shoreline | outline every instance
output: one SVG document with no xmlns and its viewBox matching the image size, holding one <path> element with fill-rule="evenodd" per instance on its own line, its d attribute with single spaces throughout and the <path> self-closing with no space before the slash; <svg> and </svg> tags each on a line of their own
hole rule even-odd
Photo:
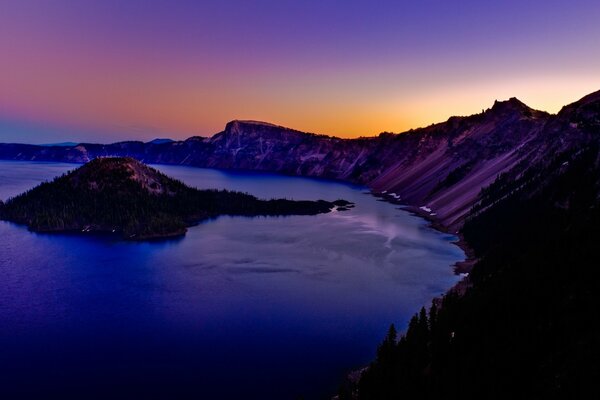
<svg viewBox="0 0 600 400">
<path fill-rule="evenodd" d="M 466 291 L 472 285 L 469 276 L 474 266 L 479 260 L 475 255 L 474 251 L 461 233 L 454 233 L 450 231 L 448 227 L 439 222 L 439 220 L 429 212 L 417 206 L 404 204 L 398 198 L 384 192 L 377 192 L 371 189 L 370 194 L 386 202 L 399 206 L 399 209 L 409 212 L 411 214 L 423 219 L 427 222 L 429 227 L 439 232 L 456 236 L 459 239 L 451 243 L 461 249 L 465 255 L 465 259 L 450 265 L 456 275 L 461 276 L 461 279 L 444 293 L 433 298 L 432 302 L 439 306 L 446 295 L 452 293 L 462 296 Z"/>
<path fill-rule="evenodd" d="M 307 175 L 287 174 L 274 171 L 265 171 L 259 170 L 227 168 L 228 169 L 206 167 L 173 163 L 150 163 L 149 165 L 179 166 L 191 168 L 212 169 L 229 172 L 250 173 L 261 173 L 295 177 L 299 177 L 362 186 L 369 190 L 369 194 L 381 200 L 398 206 L 402 209 L 427 221 L 429 227 L 439 232 L 455 235 L 459 239 L 452 243 L 459 247 L 465 254 L 465 260 L 457 262 L 452 265 L 453 270 L 457 275 L 464 274 L 469 274 L 478 260 L 475 255 L 473 250 L 466 241 L 461 233 L 452 233 L 448 227 L 442 224 L 429 213 L 417 206 L 404 204 L 399 199 L 386 191 L 376 191 L 368 185 L 345 179 L 339 179 Z M 1 161 L 18 162 L 51 163 L 60 163 L 78 165 L 87 164 L 85 162 L 70 160 L 21 160 L 4 158 L 0 158 Z M 186 228 L 192 227 L 203 221 L 200 220 L 187 226 Z M 164 238 L 167 239 L 180 235 L 171 235 Z"/>
<path fill-rule="evenodd" d="M 401 202 L 393 196 L 383 192 L 378 192 L 371 190 L 370 194 L 377 198 L 381 199 L 386 202 L 399 206 L 399 209 L 407 211 L 411 214 L 421 218 L 427 221 L 429 227 L 439 232 L 456 236 L 458 240 L 452 243 L 461 249 L 465 255 L 465 260 L 459 261 L 452 265 L 454 271 L 457 275 L 462 274 L 469 274 L 478 260 L 475 255 L 474 251 L 470 246 L 461 233 L 454 233 L 446 226 L 439 222 L 439 220 L 423 209 L 413 205 L 408 205 Z"/>
<path fill-rule="evenodd" d="M 465 255 L 465 259 L 450 265 L 453 269 L 454 273 L 462 277 L 459 281 L 442 294 L 431 299 L 431 303 L 438 307 L 442 307 L 442 301 L 445 296 L 451 293 L 463 296 L 468 288 L 472 286 L 469 275 L 473 267 L 479 260 L 475 256 L 474 251 L 469 245 L 462 234 L 450 232 L 449 228 L 442 224 L 428 212 L 416 206 L 403 204 L 399 200 L 399 198 L 385 192 L 377 192 L 370 188 L 369 194 L 385 202 L 398 206 L 398 209 L 405 211 L 426 221 L 428 227 L 442 233 L 454 235 L 459 239 L 451 243 L 463 250 Z M 357 385 L 365 371 L 369 369 L 368 365 L 349 372 L 346 376 L 346 384 Z M 333 395 L 330 400 L 339 400 L 339 395 Z"/>
<path fill-rule="evenodd" d="M 455 235 L 459 239 L 452 243 L 460 248 L 465 254 L 465 260 L 457 262 L 451 265 L 456 275 L 464 274 L 468 275 L 478 260 L 475 255 L 473 250 L 460 233 L 454 233 L 450 231 L 448 227 L 442 224 L 428 212 L 417 206 L 404 204 L 399 199 L 386 191 L 376 191 L 368 185 L 345 179 L 339 179 L 307 175 L 287 174 L 274 171 L 268 171 L 230 168 L 224 169 L 172 163 L 152 163 L 148 165 L 180 166 L 189 168 L 212 169 L 229 172 L 250 173 L 261 173 L 285 176 L 299 177 L 362 186 L 369 190 L 369 194 L 381 200 L 398 206 L 404 210 L 427 221 L 429 227 L 439 232 Z M 85 162 L 70 160 L 21 160 L 4 158 L 0 158 L 1 161 L 18 162 L 51 163 L 60 163 L 78 165 L 87 164 Z M 203 221 L 200 220 L 187 226 L 186 229 L 194 226 Z M 164 239 L 170 239 L 178 234 L 165 236 Z M 151 238 L 148 240 L 157 240 L 157 238 Z M 210 219 L 213 217 L 209 217 L 205 219 Z"/>
</svg>

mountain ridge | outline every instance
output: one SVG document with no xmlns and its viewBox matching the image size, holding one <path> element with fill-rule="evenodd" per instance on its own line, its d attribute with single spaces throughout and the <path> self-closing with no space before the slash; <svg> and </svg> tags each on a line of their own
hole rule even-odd
<svg viewBox="0 0 600 400">
<path fill-rule="evenodd" d="M 250 120 L 234 120 L 227 123 L 224 130 L 210 137 L 192 137 L 185 140 L 158 144 L 133 141 L 120 142 L 107 145 L 82 143 L 71 147 L 52 148 L 17 144 L 0 144 L 0 159 L 81 162 L 104 156 L 129 156 L 148 163 L 174 164 L 201 167 L 263 171 L 340 180 L 366 185 L 389 200 L 411 206 L 418 212 L 452 231 L 459 229 L 473 206 L 477 203 L 479 193 L 500 175 L 514 169 L 527 159 L 537 160 L 544 157 L 544 152 L 556 152 L 573 141 L 583 140 L 582 132 L 587 124 L 594 124 L 595 112 L 594 105 L 600 102 L 600 92 L 595 92 L 565 107 L 556 115 L 532 109 L 515 97 L 502 101 L 495 101 L 491 108 L 470 116 L 454 116 L 443 122 L 397 134 L 383 133 L 378 136 L 347 139 L 324 135 L 308 133 L 266 122 Z"/>
</svg>

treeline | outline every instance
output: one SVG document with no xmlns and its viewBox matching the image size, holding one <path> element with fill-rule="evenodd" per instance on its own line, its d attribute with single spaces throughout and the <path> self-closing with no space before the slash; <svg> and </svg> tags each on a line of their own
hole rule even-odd
<svg viewBox="0 0 600 400">
<path fill-rule="evenodd" d="M 378 349 L 376 358 L 357 384 L 344 387 L 339 398 L 377 399 L 423 398 L 427 399 L 562 398 L 598 398 L 600 343 L 599 318 L 600 294 L 600 202 L 598 198 L 600 177 L 597 145 L 590 145 L 578 150 L 558 156 L 541 167 L 515 180 L 501 178 L 484 193 L 490 206 L 469 220 L 462 231 L 480 259 L 469 276 L 471 286 L 464 295 L 448 294 L 428 312 L 424 309 L 412 319 L 406 333 L 397 340 L 393 327 Z M 497 196 L 503 200 L 492 201 Z"/>
</svg>

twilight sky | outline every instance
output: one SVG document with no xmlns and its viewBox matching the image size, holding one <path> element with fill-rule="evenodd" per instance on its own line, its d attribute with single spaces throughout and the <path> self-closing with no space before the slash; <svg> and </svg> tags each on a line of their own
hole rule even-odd
<svg viewBox="0 0 600 400">
<path fill-rule="evenodd" d="M 600 4 L 599 0 L 544 1 L 420 0 L 370 1 L 348 0 L 231 0 L 211 1 L 193 0 L 0 0 L 0 142 L 114 141 L 128 139 L 150 140 L 156 137 L 185 138 L 192 135 L 213 135 L 232 119 L 258 119 L 312 132 L 351 137 L 389 131 L 398 132 L 447 119 L 450 115 L 468 115 L 490 107 L 494 100 L 515 96 L 535 108 L 555 112 L 564 105 L 600 88 Z"/>
</svg>

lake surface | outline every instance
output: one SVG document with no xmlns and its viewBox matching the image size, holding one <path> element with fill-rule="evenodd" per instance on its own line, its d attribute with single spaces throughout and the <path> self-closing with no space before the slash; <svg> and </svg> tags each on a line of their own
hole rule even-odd
<svg viewBox="0 0 600 400">
<path fill-rule="evenodd" d="M 159 242 L 131 243 L 104 237 L 31 233 L 24 227 L 0 221 L 0 391 L 44 394 L 61 392 L 80 398 L 106 395 L 135 398 L 260 399 L 329 398 L 346 372 L 369 362 L 391 322 L 402 328 L 415 311 L 458 281 L 450 266 L 465 257 L 461 250 L 450 242 L 457 238 L 431 230 L 424 221 L 368 194 L 365 188 L 330 181 L 252 173 L 238 173 L 174 166 L 154 166 L 169 175 L 199 188 L 224 188 L 247 192 L 263 198 L 284 197 L 295 199 L 347 199 L 357 204 L 351 211 L 312 216 L 255 218 L 221 217 L 190 229 L 183 239 Z M 0 199 L 4 200 L 78 166 L 71 164 L 0 161 Z"/>
</svg>

